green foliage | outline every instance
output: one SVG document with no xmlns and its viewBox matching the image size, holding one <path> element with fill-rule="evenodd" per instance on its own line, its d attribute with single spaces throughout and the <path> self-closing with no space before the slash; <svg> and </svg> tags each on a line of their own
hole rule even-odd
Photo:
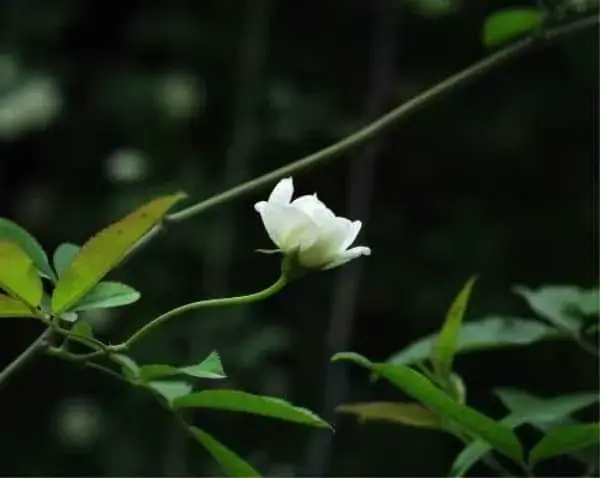
<svg viewBox="0 0 600 478">
<path fill-rule="evenodd" d="M 94 339 L 94 334 L 92 326 L 87 322 L 83 320 L 78 320 L 73 326 L 70 331 L 72 333 L 82 337 L 90 338 Z"/>
<path fill-rule="evenodd" d="M 207 408 L 255 414 L 321 428 L 332 428 L 329 424 L 307 409 L 295 406 L 282 399 L 251 394 L 246 392 L 235 390 L 217 389 L 219 390 L 209 390 L 192 393 L 188 395 L 180 397 L 173 402 L 173 406 L 178 409 L 187 408 Z"/>
<path fill-rule="evenodd" d="M 208 357 L 198 364 L 177 368 L 166 364 L 146 365 L 139 367 L 138 376 L 143 381 L 147 381 L 156 379 L 181 375 L 185 375 L 192 378 L 209 379 L 222 379 L 226 377 L 218 352 L 212 352 Z"/>
<path fill-rule="evenodd" d="M 534 32 L 540 28 L 544 22 L 544 13 L 540 10 L 536 8 L 510 8 L 495 12 L 488 16 L 485 21 L 483 29 L 483 44 L 491 48 L 501 46 L 517 38 Z"/>
<path fill-rule="evenodd" d="M 342 360 L 351 361 L 368 369 L 387 380 L 413 398 L 417 399 L 443 419 L 449 421 L 468 434 L 485 440 L 500 452 L 517 462 L 521 462 L 523 457 L 523 450 L 516 436 L 510 429 L 475 410 L 456 401 L 438 388 L 425 377 L 406 366 L 381 363 L 373 363 L 358 354 L 350 353 L 338 353 L 331 359 L 335 361 Z"/>
<path fill-rule="evenodd" d="M 0 293 L 0 317 L 37 317 L 37 313 L 33 310 L 26 304 L 20 300 Z"/>
<path fill-rule="evenodd" d="M 164 381 L 154 380 L 143 384 L 144 385 L 165 399 L 170 407 L 174 406 L 174 402 L 178 399 L 189 395 L 192 391 L 193 387 L 188 383 L 184 381 Z"/>
<path fill-rule="evenodd" d="M 600 428 L 599 423 L 594 423 L 575 425 L 554 430 L 548 433 L 531 451 L 529 457 L 530 467 L 541 461 L 595 444 L 600 441 Z"/>
<path fill-rule="evenodd" d="M 69 309 L 74 312 L 93 309 L 119 307 L 133 303 L 139 300 L 141 296 L 139 292 L 130 286 L 118 282 L 102 281 L 97 284 L 85 295 Z M 63 275 L 79 252 L 81 247 L 71 243 L 62 243 L 56 250 L 53 256 L 53 261 L 54 267 L 59 278 Z"/>
<path fill-rule="evenodd" d="M 40 305 L 43 295 L 43 288 L 41 278 L 30 257 L 15 243 L 6 241 L 0 241 L 0 286 L 12 296 L 22 301 L 32 308 L 36 308 Z"/>
<path fill-rule="evenodd" d="M 537 397 L 524 391 L 509 389 L 501 389 L 496 392 L 512 412 L 499 422 L 511 429 L 515 429 L 524 424 L 530 424 L 543 427 L 545 423 L 549 424 L 565 418 L 576 412 L 597 402 L 599 398 L 598 394 L 592 393 L 583 393 L 561 396 L 549 399 Z M 466 446 L 456 458 L 452 466 L 451 476 L 464 476 L 476 462 L 481 459 L 493 449 L 486 443 L 480 440 L 474 440 Z"/>
<path fill-rule="evenodd" d="M 389 402 L 371 402 L 369 403 L 354 403 L 341 405 L 335 408 L 337 412 L 356 415 L 360 422 L 375 421 L 381 421 L 422 428 L 444 429 L 443 425 L 440 419 L 436 414 L 419 404 L 413 403 Z"/>
<path fill-rule="evenodd" d="M 581 330 L 583 316 L 599 315 L 600 297 L 597 289 L 585 290 L 575 286 L 548 286 L 542 287 L 537 290 L 530 289 L 523 286 L 515 286 L 514 291 L 525 299 L 530 307 L 538 314 L 558 328 L 576 334 Z"/>
<path fill-rule="evenodd" d="M 439 379 L 448 383 L 452 372 L 452 364 L 455 353 L 464 316 L 473 287 L 477 278 L 474 277 L 469 279 L 455 299 L 448 311 L 443 325 L 436 339 L 434 344 L 432 361 L 437 375 Z"/>
<path fill-rule="evenodd" d="M 64 243 L 58 246 L 53 255 L 53 263 L 54 269 L 58 278 L 60 278 L 71 264 L 81 248 L 80 246 L 70 243 Z"/>
<path fill-rule="evenodd" d="M 203 408 L 232 411 L 254 414 L 320 428 L 332 428 L 329 424 L 307 409 L 295 406 L 284 400 L 272 397 L 256 395 L 241 391 L 224 389 L 193 391 L 193 385 L 183 380 L 165 380 L 177 376 L 183 376 L 189 379 L 219 379 L 226 378 L 218 352 L 212 352 L 208 357 L 198 364 L 182 367 L 175 367 L 165 364 L 139 365 L 130 357 L 120 354 L 114 354 L 109 357 L 121 367 L 122 376 L 134 385 L 151 390 L 171 410 L 179 417 L 178 411 L 189 408 Z M 241 458 L 205 432 L 184 423 L 185 427 L 190 431 L 198 442 L 203 445 L 230 476 L 258 476 L 257 472 Z"/>
<path fill-rule="evenodd" d="M 81 299 L 77 301 L 75 305 L 71 310 L 74 312 L 94 309 L 109 308 L 113 308 L 131 304 L 137 301 L 142 296 L 139 292 L 130 286 L 117 282 L 104 281 L 97 284 Z"/>
<path fill-rule="evenodd" d="M 459 354 L 503 347 L 513 347 L 529 345 L 539 341 L 563 338 L 555 329 L 537 321 L 519 318 L 501 317 L 490 317 L 479 320 L 465 323 L 459 332 L 454 353 Z M 437 339 L 437 333 L 418 340 L 404 349 L 391 356 L 387 362 L 391 364 L 401 364 L 408 365 L 417 363 L 429 358 L 434 344 Z"/>
<path fill-rule="evenodd" d="M 64 271 L 57 283 L 52 295 L 51 308 L 54 314 L 59 314 L 67 310 L 74 305 L 94 287 L 110 270 L 116 266 L 153 226 L 160 222 L 170 208 L 186 196 L 182 193 L 160 197 L 144 205 L 120 220 L 102 230 L 84 244 L 75 257 Z"/>
<path fill-rule="evenodd" d="M 7 241 L 12 242 L 19 246 L 31 259 L 33 263 L 41 275 L 52 280 L 56 280 L 56 276 L 49 263 L 46 253 L 35 237 L 22 227 L 12 221 L 4 218 L 0 218 L 0 241 Z"/>
<path fill-rule="evenodd" d="M 260 475 L 254 468 L 235 453 L 206 432 L 194 426 L 190 426 L 189 430 L 197 441 L 202 444 L 215 460 L 221 465 L 228 476 L 235 477 L 259 477 Z"/>
</svg>

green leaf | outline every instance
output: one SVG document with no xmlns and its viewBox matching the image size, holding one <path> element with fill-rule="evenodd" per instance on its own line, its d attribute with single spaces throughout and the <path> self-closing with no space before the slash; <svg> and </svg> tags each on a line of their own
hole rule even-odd
<svg viewBox="0 0 600 478">
<path fill-rule="evenodd" d="M 109 355 L 110 359 L 121 366 L 122 375 L 130 381 L 135 383 L 139 381 L 138 380 L 140 375 L 140 368 L 134 360 L 128 356 L 121 354 L 113 354 Z"/>
<path fill-rule="evenodd" d="M 600 315 L 600 291 L 597 289 L 593 289 L 591 290 L 584 290 L 580 291 L 580 296 L 578 302 L 574 305 L 578 312 L 584 317 L 596 315 L 596 316 Z"/>
<path fill-rule="evenodd" d="M 73 326 L 70 331 L 72 333 L 82 337 L 94 339 L 94 334 L 93 329 L 90 323 L 83 320 L 78 320 Z"/>
<path fill-rule="evenodd" d="M 542 287 L 537 290 L 529 289 L 523 286 L 515 286 L 513 289 L 515 293 L 523 297 L 531 308 L 538 314 L 556 326 L 560 329 L 569 331 L 573 333 L 577 333 L 581 325 L 580 320 L 573 315 L 573 310 L 577 308 L 581 300 L 583 291 L 579 288 L 574 286 L 552 286 Z"/>
<path fill-rule="evenodd" d="M 529 460 L 531 466 L 536 463 L 544 460 L 595 444 L 600 441 L 600 423 L 594 423 L 576 425 L 557 429 L 550 432 L 530 451 Z"/>
<path fill-rule="evenodd" d="M 447 382 L 452 372 L 452 364 L 454 355 L 458 344 L 459 336 L 464 316 L 473 287 L 478 277 L 472 277 L 466 283 L 458 295 L 453 302 L 447 313 L 444 323 L 434 344 L 432 360 L 437 376 Z"/>
<path fill-rule="evenodd" d="M 344 404 L 337 407 L 336 412 L 356 415 L 361 422 L 372 421 L 382 421 L 422 428 L 444 429 L 438 416 L 420 404 L 412 403 L 386 402 L 370 402 L 366 403 Z"/>
<path fill-rule="evenodd" d="M 564 338 L 552 328 L 537 321 L 517 318 L 489 317 L 477 321 L 465 323 L 460 330 L 454 354 L 465 353 L 503 347 L 525 346 L 542 340 Z M 389 358 L 387 362 L 391 364 L 401 364 L 408 365 L 426 360 L 430 355 L 437 335 L 430 335 L 412 344 Z"/>
<path fill-rule="evenodd" d="M 543 428 L 547 424 L 570 415 L 598 401 L 600 397 L 593 393 L 583 393 L 544 399 L 522 391 L 511 389 L 499 389 L 495 392 L 512 412 L 499 422 L 513 430 L 526 423 Z M 493 449 L 488 444 L 479 440 L 474 440 L 462 450 L 455 460 L 452 466 L 451 476 L 464 476 L 474 464 Z"/>
<path fill-rule="evenodd" d="M 60 320 L 61 320 L 72 323 L 77 321 L 78 319 L 78 314 L 74 312 L 65 312 L 59 315 Z"/>
<path fill-rule="evenodd" d="M 139 373 L 141 380 L 146 381 L 162 378 L 180 375 L 184 375 L 195 378 L 204 379 L 221 379 L 226 378 L 226 376 L 221 363 L 219 353 L 213 352 L 204 360 L 198 364 L 179 368 L 164 364 L 147 365 L 140 367 Z"/>
<path fill-rule="evenodd" d="M 38 314 L 23 302 L 18 299 L 2 294 L 0 294 L 0 317 L 38 317 Z"/>
<path fill-rule="evenodd" d="M 483 29 L 483 42 L 486 47 L 497 47 L 507 43 L 517 38 L 534 32 L 542 26 L 544 21 L 544 16 L 543 12 L 535 8 L 510 8 L 495 12 L 488 16 L 485 21 Z"/>
<path fill-rule="evenodd" d="M 99 283 L 79 301 L 76 304 L 71 310 L 76 311 L 107 308 L 114 308 L 130 304 L 136 302 L 142 295 L 132 287 L 118 282 L 104 281 Z"/>
<path fill-rule="evenodd" d="M 448 420 L 468 433 L 480 438 L 490 444 L 500 452 L 518 462 L 522 462 L 523 452 L 522 447 L 514 433 L 510 429 L 475 410 L 454 400 L 438 388 L 425 377 L 406 366 L 381 363 L 372 363 L 367 359 L 357 354 L 351 353 L 338 353 L 331 359 L 335 361 L 344 360 L 351 361 L 372 371 L 384 378 L 413 398 L 424 404 L 428 408 L 442 418 Z"/>
<path fill-rule="evenodd" d="M 45 277 L 55 281 L 56 277 L 49 264 L 48 258 L 46 253 L 35 237 L 22 227 L 12 221 L 4 218 L 0 218 L 0 241 L 9 241 L 18 245 L 31 259 L 37 270 Z"/>
<path fill-rule="evenodd" d="M 316 427 L 331 428 L 329 424 L 309 410 L 295 406 L 281 399 L 251 394 L 244 391 L 220 389 L 218 390 L 208 390 L 197 392 L 179 398 L 172 403 L 175 408 L 207 408 L 240 412 L 255 414 Z"/>
<path fill-rule="evenodd" d="M 172 195 L 160 197 L 144 205 L 117 222 L 108 226 L 86 242 L 58 280 L 51 299 L 51 309 L 56 315 L 68 310 L 90 291 L 112 269 L 117 266 L 152 227 L 159 223 L 173 205 L 185 197 L 184 193 L 178 193 Z"/>
<path fill-rule="evenodd" d="M 549 398 L 539 397 L 525 391 L 509 388 L 502 388 L 494 390 L 494 394 L 498 396 L 505 406 L 512 412 L 525 418 L 529 423 L 552 422 L 558 419 L 572 414 L 580 410 L 592 405 L 600 400 L 600 396 L 596 393 L 580 393 Z"/>
<path fill-rule="evenodd" d="M 30 257 L 15 243 L 6 241 L 0 241 L 0 287 L 14 297 L 21 300 L 32 308 L 38 307 L 42 301 L 43 291 L 43 287 L 41 279 Z"/>
<path fill-rule="evenodd" d="M 260 474 L 249 464 L 234 452 L 218 441 L 212 436 L 206 432 L 194 426 L 190 426 L 189 429 L 199 443 L 203 445 L 210 454 L 222 467 L 228 476 L 241 478 L 250 477 L 260 477 Z"/>
<path fill-rule="evenodd" d="M 493 391 L 513 414 L 524 416 L 529 424 L 546 433 L 558 428 L 578 424 L 577 420 L 573 419 L 571 415 L 592 405 L 596 404 L 600 399 L 599 393 L 580 393 L 549 398 L 539 397 L 524 391 L 508 388 L 502 388 Z M 569 453 L 570 457 L 588 466 L 598 460 L 598 450 L 595 446 Z"/>
<path fill-rule="evenodd" d="M 53 255 L 53 265 L 55 270 L 58 277 L 62 276 L 64 272 L 71 264 L 81 248 L 80 246 L 70 243 L 63 243 L 57 247 Z"/>
<path fill-rule="evenodd" d="M 182 397 L 188 396 L 192 390 L 192 386 L 186 382 L 180 381 L 152 381 L 145 384 L 151 389 L 160 395 L 172 406 L 176 400 Z"/>
</svg>

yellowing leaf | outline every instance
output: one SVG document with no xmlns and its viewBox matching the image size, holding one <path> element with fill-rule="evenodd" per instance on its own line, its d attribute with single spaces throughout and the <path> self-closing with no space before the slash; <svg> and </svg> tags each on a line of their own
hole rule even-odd
<svg viewBox="0 0 600 478">
<path fill-rule="evenodd" d="M 92 289 L 108 272 L 119 264 L 135 244 L 155 225 L 160 222 L 170 208 L 177 202 L 186 197 L 183 192 L 158 198 L 144 205 L 117 222 L 110 225 L 95 235 L 84 244 L 70 264 L 62 274 L 54 290 L 51 301 L 51 308 L 54 314 L 59 314 L 67 310 Z"/>
<path fill-rule="evenodd" d="M 371 402 L 367 403 L 346 404 L 338 406 L 335 410 L 339 413 L 347 413 L 355 415 L 362 421 L 383 421 L 397 423 L 405 425 L 423 428 L 433 428 L 438 429 L 443 427 L 438 416 L 423 406 L 415 403 L 385 402 Z"/>
<path fill-rule="evenodd" d="M 6 295 L 0 294 L 0 317 L 34 317 L 36 316 L 35 312 L 31 309 L 23 302 L 19 300 L 12 297 Z"/>
<path fill-rule="evenodd" d="M 34 308 L 40 305 L 43 293 L 43 288 L 41 279 L 31 258 L 18 246 L 14 243 L 6 241 L 0 241 L 0 287 L 2 288 L 12 296 L 19 299 Z"/>
</svg>

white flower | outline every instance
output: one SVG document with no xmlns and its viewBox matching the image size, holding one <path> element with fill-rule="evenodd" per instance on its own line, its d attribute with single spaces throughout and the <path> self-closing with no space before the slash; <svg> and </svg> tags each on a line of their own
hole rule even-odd
<svg viewBox="0 0 600 478">
<path fill-rule="evenodd" d="M 292 201 L 294 188 L 292 178 L 285 178 L 278 183 L 270 194 L 268 201 L 261 201 L 255 204 L 256 211 L 260 214 L 267 233 L 283 254 L 287 255 L 296 254 L 298 262 L 305 268 L 331 269 L 363 255 L 370 255 L 371 251 L 369 247 L 359 246 L 348 249 L 355 240 L 362 226 L 361 221 L 351 221 L 346 218 L 337 216 L 318 199 L 316 194 L 301 196 Z"/>
</svg>

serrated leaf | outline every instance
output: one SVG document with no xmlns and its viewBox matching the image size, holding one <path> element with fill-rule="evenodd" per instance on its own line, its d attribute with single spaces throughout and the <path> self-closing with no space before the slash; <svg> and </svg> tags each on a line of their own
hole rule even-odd
<svg viewBox="0 0 600 478">
<path fill-rule="evenodd" d="M 34 317 L 34 318 L 38 316 L 35 311 L 34 311 L 24 303 L 18 299 L 0 293 L 0 317 Z"/>
<path fill-rule="evenodd" d="M 593 423 L 576 425 L 557 429 L 550 432 L 531 450 L 529 457 L 530 467 L 541 461 L 560 455 L 566 454 L 600 442 L 600 423 Z"/>
<path fill-rule="evenodd" d="M 497 47 L 507 43 L 517 38 L 534 32 L 542 26 L 544 21 L 544 16 L 543 12 L 535 8 L 509 8 L 492 13 L 486 18 L 483 29 L 483 43 L 488 47 Z"/>
<path fill-rule="evenodd" d="M 43 287 L 41 279 L 30 257 L 15 243 L 6 241 L 0 241 L 0 286 L 12 296 L 22 301 L 34 309 L 39 306 L 41 302 L 43 294 Z"/>
<path fill-rule="evenodd" d="M 329 424 L 307 409 L 295 406 L 284 400 L 272 397 L 262 396 L 236 390 L 217 389 L 219 390 L 207 390 L 193 393 L 176 399 L 173 403 L 174 408 L 206 408 L 247 413 L 259 415 L 321 428 L 332 428 Z"/>
<path fill-rule="evenodd" d="M 453 302 L 448 311 L 443 325 L 434 344 L 432 360 L 437 376 L 447 382 L 452 372 L 452 364 L 454 355 L 458 344 L 459 336 L 463 319 L 473 287 L 478 277 L 472 277 L 466 283 Z"/>
<path fill-rule="evenodd" d="M 192 390 L 192 386 L 186 382 L 180 381 L 152 381 L 147 383 L 148 387 L 156 392 L 164 398 L 173 407 L 173 402 L 182 397 L 188 396 Z"/>
<path fill-rule="evenodd" d="M 53 265 L 55 270 L 58 277 L 61 277 L 66 269 L 67 269 L 74 259 L 78 253 L 81 248 L 80 246 L 70 243 L 63 243 L 57 247 L 53 255 Z"/>
<path fill-rule="evenodd" d="M 8 241 L 17 244 L 31 259 L 37 270 L 44 276 L 54 281 L 57 279 L 49 263 L 48 258 L 46 253 L 35 237 L 22 227 L 12 221 L 4 218 L 0 218 L 0 241 Z"/>
<path fill-rule="evenodd" d="M 172 195 L 160 197 L 144 205 L 120 220 L 102 230 L 84 244 L 58 281 L 54 290 L 51 300 L 51 309 L 56 314 L 66 311 L 89 292 L 109 271 L 118 265 L 135 245 L 153 226 L 160 222 L 170 208 L 186 196 L 182 192 Z"/>
<path fill-rule="evenodd" d="M 218 353 L 212 352 L 208 357 L 199 364 L 182 367 L 175 367 L 165 364 L 161 364 L 145 365 L 140 368 L 139 373 L 141 380 L 146 381 L 180 375 L 184 375 L 195 378 L 202 379 L 221 379 L 226 378 Z"/>
<path fill-rule="evenodd" d="M 506 426 L 515 429 L 527 422 L 544 430 L 547 424 L 570 415 L 597 402 L 600 397 L 593 393 L 585 393 L 554 397 L 547 400 L 519 390 L 509 389 L 499 389 L 495 392 L 512 412 L 499 422 Z M 488 444 L 479 440 L 474 440 L 462 450 L 455 460 L 452 466 L 451 475 L 457 477 L 464 476 L 472 466 L 493 449 Z"/>
<path fill-rule="evenodd" d="M 241 478 L 250 477 L 260 477 L 260 475 L 253 467 L 234 452 L 218 441 L 213 436 L 202 430 L 193 426 L 188 428 L 198 442 L 203 445 L 210 454 L 221 466 L 227 475 L 231 477 L 237 477 Z"/>
<path fill-rule="evenodd" d="M 546 286 L 535 290 L 522 286 L 514 286 L 513 291 L 525 299 L 530 307 L 538 314 L 561 329 L 567 330 L 573 333 L 577 333 L 581 325 L 579 318 L 574 314 L 584 312 L 584 308 L 590 308 L 589 300 L 590 301 L 589 293 L 575 286 Z M 596 291 L 591 291 L 593 297 L 594 293 Z"/>
<path fill-rule="evenodd" d="M 361 422 L 372 421 L 382 421 L 423 428 L 443 429 L 441 421 L 437 415 L 421 405 L 414 403 L 384 402 L 370 402 L 364 403 L 344 404 L 336 407 L 336 412 L 356 415 Z"/>
<path fill-rule="evenodd" d="M 456 401 L 438 388 L 424 376 L 404 365 L 394 365 L 382 363 L 373 363 L 364 357 L 354 353 L 338 353 L 331 360 L 336 361 L 343 360 L 353 362 L 370 370 L 388 381 L 408 395 L 422 403 L 441 418 L 449 421 L 471 435 L 479 438 L 490 444 L 501 453 L 518 462 L 522 462 L 523 454 L 522 446 L 516 436 L 510 429 L 479 412 Z"/>
<path fill-rule="evenodd" d="M 141 295 L 137 290 L 130 286 L 122 283 L 109 281 L 103 281 L 94 286 L 91 291 L 87 293 L 84 297 L 77 302 L 71 311 L 78 311 L 94 309 L 111 308 L 119 307 L 131 304 L 140 299 Z"/>
<path fill-rule="evenodd" d="M 466 353 L 503 347 L 525 346 L 543 340 L 564 338 L 555 329 L 537 321 L 517 318 L 489 317 L 480 320 L 465 323 L 459 332 L 455 350 L 455 354 Z M 407 365 L 417 363 L 427 359 L 431 353 L 433 344 L 436 339 L 437 335 L 430 335 L 415 342 L 389 358 L 387 362 L 391 364 L 402 364 Z"/>
</svg>

